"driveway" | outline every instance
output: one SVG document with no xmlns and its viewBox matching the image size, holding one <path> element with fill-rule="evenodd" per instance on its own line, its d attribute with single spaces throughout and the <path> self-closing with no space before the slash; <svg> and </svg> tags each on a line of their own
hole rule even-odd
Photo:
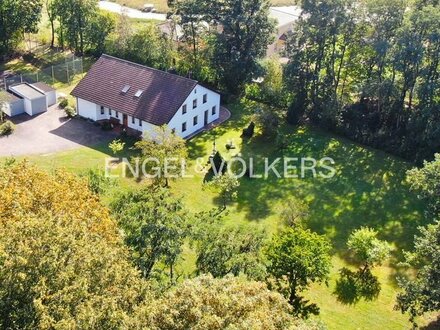
<svg viewBox="0 0 440 330">
<path fill-rule="evenodd" d="M 63 110 L 58 109 L 57 105 L 50 107 L 48 111 L 39 115 L 32 117 L 25 115 L 21 115 L 11 118 L 16 125 L 16 129 L 11 136 L 4 137 L 0 137 L 0 156 L 14 156 L 51 153 L 78 148 L 82 146 L 91 146 L 108 141 L 109 142 L 117 136 L 117 133 L 104 131 L 90 122 L 82 119 L 70 119 L 66 117 Z"/>
<path fill-rule="evenodd" d="M 124 11 L 124 14 L 131 18 L 140 19 L 152 19 L 156 20 L 165 21 L 166 19 L 166 14 L 154 13 L 149 13 L 143 12 L 139 10 L 130 8 L 125 6 L 122 6 L 116 3 L 108 1 L 99 1 L 99 9 L 106 10 L 115 13 L 120 14 Z"/>
</svg>

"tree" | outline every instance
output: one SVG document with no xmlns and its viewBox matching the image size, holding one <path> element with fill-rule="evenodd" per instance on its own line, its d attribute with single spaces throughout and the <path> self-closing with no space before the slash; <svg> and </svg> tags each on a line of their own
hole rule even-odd
<svg viewBox="0 0 440 330">
<path fill-rule="evenodd" d="M 22 41 L 25 33 L 35 33 L 38 29 L 38 24 L 41 18 L 42 4 L 42 0 L 4 0 L 0 2 L 0 56 L 5 55 L 16 47 L 20 41 Z"/>
<path fill-rule="evenodd" d="M 20 221 L 22 214 L 31 215 L 37 218 L 44 218 L 50 215 L 55 216 L 67 214 L 73 219 L 78 219 L 85 222 L 90 230 L 111 240 L 117 239 L 117 230 L 116 223 L 111 219 L 107 208 L 102 205 L 96 195 L 90 191 L 84 181 L 76 176 L 60 170 L 55 171 L 53 176 L 37 169 L 26 162 L 21 162 L 8 167 L 0 168 L 0 210 L 0 222 L 4 219 L 11 221 Z"/>
<path fill-rule="evenodd" d="M 55 14 L 60 25 L 58 31 L 59 37 L 58 39 L 63 47 L 65 42 L 69 48 L 81 55 L 83 55 L 86 49 L 87 39 L 87 32 L 90 32 L 90 25 L 99 13 L 98 5 L 95 0 L 54 0 L 53 7 L 54 14 Z"/>
<path fill-rule="evenodd" d="M 89 169 L 81 176 L 86 178 L 89 190 L 97 195 L 103 194 L 108 188 L 115 184 L 115 182 L 110 178 L 106 177 L 104 172 L 102 171 L 97 170 Z"/>
<path fill-rule="evenodd" d="M 146 165 L 147 169 L 152 170 L 152 166 L 159 170 L 155 174 L 154 183 L 163 184 L 167 187 L 169 184 L 169 179 L 179 177 L 183 175 L 185 170 L 183 165 L 186 163 L 187 153 L 187 148 L 184 140 L 173 132 L 165 125 L 158 128 L 152 133 L 145 136 L 143 140 L 135 143 L 134 147 L 142 152 L 141 159 Z"/>
<path fill-rule="evenodd" d="M 261 129 L 261 134 L 265 137 L 272 137 L 276 135 L 278 131 L 280 124 L 280 115 L 278 114 L 276 109 L 267 107 L 262 108 L 257 110 L 255 116 L 255 120 Z"/>
<path fill-rule="evenodd" d="M 222 27 L 221 32 L 215 33 L 212 42 L 213 55 L 212 58 L 212 64 L 216 69 L 217 75 L 220 82 L 229 92 L 235 94 L 243 92 L 245 84 L 251 81 L 258 68 L 258 60 L 266 55 L 268 45 L 272 42 L 274 30 L 274 22 L 268 18 L 270 2 L 266 0 L 224 0 L 208 6 L 208 21 L 214 21 L 216 25 Z"/>
<path fill-rule="evenodd" d="M 402 313 L 408 312 L 410 316 L 410 320 L 416 325 L 416 317 L 431 311 L 440 311 L 440 221 L 434 223 L 424 228 L 420 228 L 420 235 L 415 237 L 414 251 L 406 254 L 406 265 L 411 266 L 417 269 L 416 275 L 408 278 L 399 278 L 398 282 L 400 287 L 405 291 L 398 294 L 396 308 L 400 309 Z"/>
<path fill-rule="evenodd" d="M 123 58 L 137 63 L 160 69 L 167 70 L 169 69 L 172 63 L 172 56 L 173 54 L 171 42 L 164 37 L 156 25 L 151 22 L 128 37 L 126 41 L 126 47 L 121 54 Z"/>
<path fill-rule="evenodd" d="M 125 243 L 132 249 L 132 257 L 135 263 L 139 268 L 145 278 L 149 278 L 155 265 L 161 261 L 169 268 L 169 278 L 172 283 L 174 280 L 174 266 L 178 258 L 182 251 L 182 246 L 188 230 L 187 217 L 186 213 L 180 200 L 175 199 L 171 194 L 167 188 L 154 186 L 135 191 L 131 191 L 120 196 L 111 204 L 111 208 L 124 234 Z"/>
<path fill-rule="evenodd" d="M 295 198 L 289 198 L 285 203 L 283 208 L 281 212 L 281 218 L 284 224 L 289 227 L 300 226 L 308 219 L 309 215 L 309 208 L 307 204 L 300 200 Z"/>
<path fill-rule="evenodd" d="M 108 147 L 112 152 L 115 155 L 123 151 L 125 146 L 125 142 L 123 142 L 119 139 L 116 139 L 111 142 Z"/>
<path fill-rule="evenodd" d="M 423 167 L 419 168 L 413 168 L 407 172 L 407 181 L 409 182 L 411 190 L 415 191 L 421 199 L 427 201 L 431 215 L 437 216 L 440 212 L 440 154 L 435 154 L 435 158 L 432 162 L 425 161 Z"/>
<path fill-rule="evenodd" d="M 0 91 L 0 124 L 3 123 L 5 115 L 4 110 L 4 109 L 6 106 L 9 99 L 7 92 L 3 91 Z"/>
<path fill-rule="evenodd" d="M 363 265 L 363 272 L 376 265 L 380 265 L 384 260 L 388 258 L 391 250 L 391 246 L 387 242 L 379 240 L 377 237 L 377 232 L 373 229 L 366 227 L 362 227 L 351 234 L 347 242 L 348 249 L 352 252 L 354 257 L 357 261 Z"/>
<path fill-rule="evenodd" d="M 107 13 L 99 13 L 93 17 L 92 17 L 88 25 L 87 24 L 84 40 L 85 38 L 85 44 L 89 51 L 95 55 L 99 56 L 106 51 L 106 43 L 109 36 L 115 27 L 115 21 L 112 15 Z"/>
<path fill-rule="evenodd" d="M 327 280 L 330 270 L 331 261 L 330 254 L 331 246 L 326 238 L 310 231 L 310 230 L 299 227 L 289 228 L 275 235 L 272 240 L 268 245 L 265 252 L 268 260 L 268 273 L 273 276 L 274 280 L 273 286 L 283 293 L 293 307 L 295 316 L 307 317 L 310 313 L 319 314 L 319 309 L 317 305 L 313 303 L 309 304 L 299 293 L 304 290 L 313 282 L 321 282 Z"/>
<path fill-rule="evenodd" d="M 219 174 L 214 176 L 212 180 L 205 184 L 205 186 L 215 191 L 217 191 L 222 202 L 223 210 L 227 208 L 227 203 L 233 201 L 237 196 L 237 192 L 240 184 L 237 178 L 231 174 L 227 173 Z"/>
<path fill-rule="evenodd" d="M 250 226 L 234 228 L 228 228 L 218 221 L 205 223 L 207 219 L 203 217 L 201 225 L 203 227 L 196 240 L 196 248 L 197 256 L 196 265 L 198 274 L 210 274 L 217 278 L 232 274 L 236 276 L 243 274 L 252 279 L 257 280 L 263 280 L 266 273 L 261 251 L 265 235 L 262 231 Z"/>
<path fill-rule="evenodd" d="M 120 329 L 132 314 L 135 306 L 147 297 L 146 285 L 141 281 L 139 274 L 131 264 L 128 251 L 123 245 L 115 224 L 110 218 L 107 211 L 89 191 L 83 181 L 68 173 L 58 172 L 53 176 L 40 171 L 25 163 L 13 163 L 0 169 L 0 232 L 5 234 L 0 235 L 0 328 L 5 329 L 64 328 L 68 327 L 86 329 Z"/>
<path fill-rule="evenodd" d="M 379 295 L 381 288 L 377 277 L 372 274 L 371 269 L 376 265 L 380 265 L 385 259 L 389 257 L 391 247 L 388 243 L 377 238 L 377 232 L 370 228 L 362 227 L 351 234 L 347 242 L 347 247 L 353 254 L 354 260 L 362 265 L 358 271 L 354 272 L 345 267 L 340 270 L 340 277 L 336 283 L 336 288 L 335 292 L 338 296 L 338 300 L 344 303 L 351 304 L 357 303 L 362 297 L 368 300 L 373 300 Z"/>
<path fill-rule="evenodd" d="M 139 309 L 130 328 L 140 329 L 147 324 L 155 329 L 173 329 L 177 330 L 184 329 L 209 329 L 213 330 L 228 329 L 253 329 L 270 330 L 295 328 L 297 321 L 290 314 L 290 307 L 281 295 L 275 292 L 269 291 L 264 283 L 244 280 L 244 278 L 228 276 L 220 279 L 214 279 L 210 276 L 203 275 L 197 278 L 185 281 L 151 304 Z"/>
</svg>

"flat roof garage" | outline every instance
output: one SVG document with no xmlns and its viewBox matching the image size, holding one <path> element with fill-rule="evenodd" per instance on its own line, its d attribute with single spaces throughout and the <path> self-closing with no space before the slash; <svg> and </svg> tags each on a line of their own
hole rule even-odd
<svg viewBox="0 0 440 330">
<path fill-rule="evenodd" d="M 23 83 L 18 85 L 12 86 L 9 87 L 9 92 L 23 99 L 23 107 L 21 113 L 25 112 L 26 113 L 31 116 L 47 111 L 48 105 L 46 94 L 31 85 L 26 83 Z"/>
</svg>

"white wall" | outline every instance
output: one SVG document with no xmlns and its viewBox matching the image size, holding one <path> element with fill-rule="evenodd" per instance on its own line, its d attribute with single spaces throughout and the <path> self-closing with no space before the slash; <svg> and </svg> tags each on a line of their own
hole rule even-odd
<svg viewBox="0 0 440 330">
<path fill-rule="evenodd" d="M 220 95 L 198 84 L 179 109 L 178 111 L 168 124 L 170 129 L 175 129 L 176 134 L 184 138 L 190 135 L 204 127 L 204 117 L 205 111 L 208 111 L 208 124 L 219 118 L 220 110 Z M 197 107 L 193 110 L 193 100 L 197 98 Z M 186 103 L 187 109 L 186 114 L 183 114 L 182 108 Z M 186 122 L 186 132 L 182 132 L 182 124 Z M 192 124 L 195 116 L 199 117 L 196 125 Z M 203 104 L 203 95 L 207 94 L 207 102 Z M 212 109 L 215 105 L 216 109 L 216 113 L 213 116 Z"/>
<path fill-rule="evenodd" d="M 24 108 L 24 103 L 23 99 L 19 99 L 21 100 L 17 100 L 7 103 L 6 103 L 3 105 L 3 109 L 4 113 L 10 117 L 25 113 Z"/>
<path fill-rule="evenodd" d="M 97 115 L 100 107 L 94 103 L 78 98 L 77 99 L 77 111 L 78 115 L 95 121 L 98 120 Z"/>
<path fill-rule="evenodd" d="M 46 92 L 45 94 L 47 98 L 47 102 L 48 106 L 49 107 L 55 104 L 56 104 L 57 98 L 57 92 L 55 91 L 49 91 L 51 92 Z"/>
<path fill-rule="evenodd" d="M 25 99 L 25 111 L 31 116 L 42 113 L 47 111 L 47 99 L 45 95 L 41 97 L 30 100 Z M 28 108 L 29 111 L 30 112 L 26 111 L 26 101 L 29 101 L 30 105 L 30 108 Z"/>
<path fill-rule="evenodd" d="M 190 135 L 204 127 L 204 121 L 205 111 L 208 111 L 208 124 L 219 118 L 220 110 L 220 95 L 202 86 L 198 85 L 191 93 L 168 124 L 168 127 L 175 130 L 176 134 L 184 138 Z M 77 98 L 77 111 L 80 116 L 96 121 L 105 119 L 116 118 L 116 111 L 112 109 L 110 113 L 108 108 L 104 107 L 104 114 L 101 114 L 101 106 L 83 99 Z M 135 118 L 135 122 L 132 121 L 132 116 L 128 116 L 127 124 L 129 128 L 142 132 L 153 133 L 157 126 L 144 121 L 139 126 L 139 119 Z M 120 111 L 118 118 L 120 123 L 123 124 L 123 115 Z M 182 113 L 182 108 L 186 103 L 187 109 L 186 115 Z M 185 132 L 182 132 L 182 124 L 186 122 L 187 128 Z M 193 100 L 197 98 L 197 107 L 193 110 Z M 207 102 L 203 104 L 203 95 L 207 94 Z M 194 116 L 198 116 L 197 124 L 193 125 Z M 215 114 L 212 114 L 212 107 L 216 108 Z"/>
</svg>

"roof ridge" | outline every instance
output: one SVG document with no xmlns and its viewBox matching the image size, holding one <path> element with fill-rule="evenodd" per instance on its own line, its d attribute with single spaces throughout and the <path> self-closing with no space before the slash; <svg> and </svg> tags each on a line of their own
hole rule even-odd
<svg viewBox="0 0 440 330">
<path fill-rule="evenodd" d="M 100 58 L 104 57 L 112 59 L 132 65 L 140 67 L 144 69 L 155 71 L 164 75 L 174 76 L 175 77 L 184 80 L 190 81 L 194 83 L 199 83 L 198 81 L 193 79 L 184 77 L 177 74 L 170 73 L 165 71 L 154 68 L 144 65 L 134 62 L 120 58 L 107 54 L 102 54 Z"/>
</svg>

